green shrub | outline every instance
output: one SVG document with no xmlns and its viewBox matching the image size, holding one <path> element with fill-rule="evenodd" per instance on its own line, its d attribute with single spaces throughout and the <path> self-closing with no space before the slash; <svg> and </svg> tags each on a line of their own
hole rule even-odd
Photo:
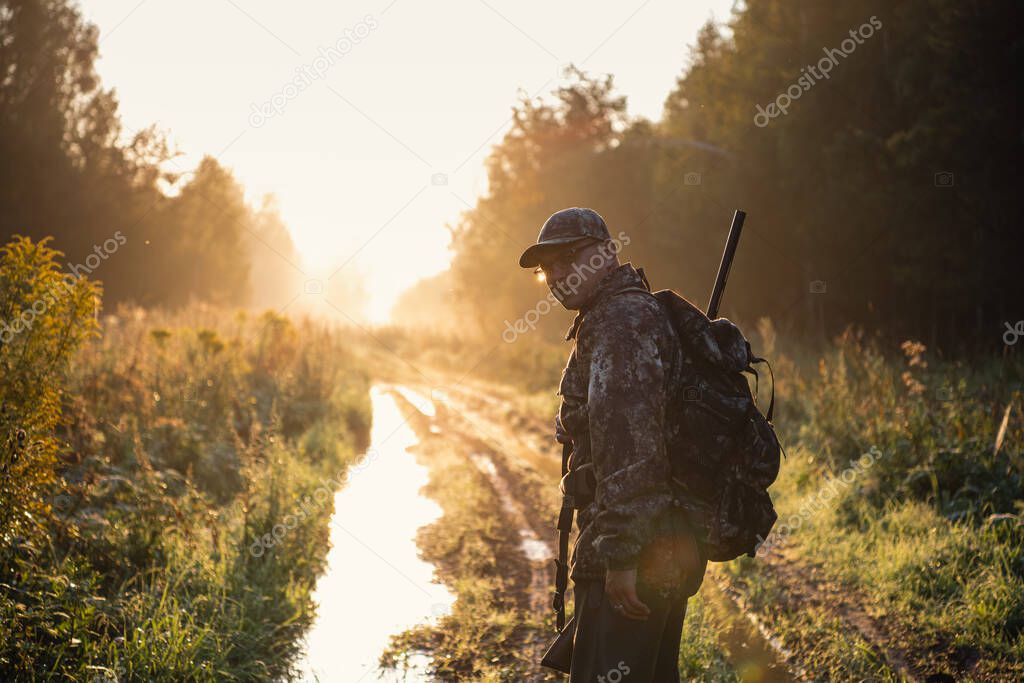
<svg viewBox="0 0 1024 683">
<path fill-rule="evenodd" d="M 799 432 L 800 442 L 828 468 L 841 470 L 874 447 L 885 456 L 865 474 L 860 490 L 879 508 L 888 500 L 905 498 L 927 501 L 953 520 L 971 515 L 979 521 L 989 514 L 1016 512 L 1024 490 L 1024 421 L 1018 418 L 1024 414 L 1024 362 L 1012 355 L 1004 359 L 983 359 L 972 366 L 929 357 L 921 343 L 905 342 L 901 358 L 882 354 L 877 343 L 849 331 L 820 361 L 818 376 L 802 384 L 799 393 L 808 415 Z M 995 447 L 1003 417 L 1008 411 L 1018 419 L 1008 420 L 998 451 Z"/>
<path fill-rule="evenodd" d="M 324 564 L 332 496 L 338 478 L 369 438 L 368 380 L 339 333 L 308 321 L 297 323 L 273 314 L 256 317 L 197 306 L 174 315 L 126 308 L 96 324 L 96 286 L 78 280 L 69 300 L 58 299 L 18 335 L 4 335 L 0 352 L 4 447 L 0 490 L 0 677 L 72 680 L 256 680 L 287 676 L 314 611 L 309 595 Z M 8 321 L 57 279 L 56 252 L 20 239 L 5 248 L 0 283 L 0 311 Z M 288 514 L 296 523 L 282 538 L 272 537 Z M 82 345 L 95 330 L 103 332 L 96 341 Z"/>
<path fill-rule="evenodd" d="M 96 283 L 61 273 L 58 260 L 63 254 L 47 246 L 47 239 L 37 242 L 17 236 L 0 250 L 0 548 L 23 537 L 30 539 L 37 537 L 48 513 L 59 445 L 53 433 L 59 420 L 63 377 L 69 362 L 76 350 L 95 330 L 95 317 L 100 288 Z"/>
</svg>

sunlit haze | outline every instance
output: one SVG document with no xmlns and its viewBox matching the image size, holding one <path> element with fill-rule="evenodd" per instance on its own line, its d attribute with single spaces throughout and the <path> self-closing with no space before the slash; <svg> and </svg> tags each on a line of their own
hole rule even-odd
<svg viewBox="0 0 1024 683">
<path fill-rule="evenodd" d="M 156 123 L 183 154 L 174 162 L 178 170 L 192 169 L 203 154 L 212 154 L 237 175 L 253 203 L 264 193 L 274 193 L 303 260 L 306 277 L 323 279 L 342 271 L 363 275 L 371 297 L 368 311 L 373 320 L 385 321 L 398 294 L 418 279 L 444 269 L 449 260 L 447 227 L 487 189 L 482 160 L 505 133 L 519 89 L 532 96 L 546 95 L 560 83 L 562 69 L 571 62 L 591 73 L 613 72 L 619 93 L 627 95 L 630 114 L 658 119 L 664 99 L 682 69 L 698 28 L 710 18 L 726 20 L 732 3 L 726 0 L 689 3 L 483 2 L 423 3 L 406 0 L 343 3 L 210 0 L 85 0 L 83 14 L 100 28 L 99 72 L 106 87 L 116 88 L 128 132 Z"/>
<path fill-rule="evenodd" d="M 0 371 L 0 680 L 417 683 L 432 681 L 730 681 L 789 683 L 805 680 L 1024 681 L 1024 278 L 1020 278 L 1020 69 L 1024 2 L 707 0 L 540 1 L 0 0 Z"/>
</svg>

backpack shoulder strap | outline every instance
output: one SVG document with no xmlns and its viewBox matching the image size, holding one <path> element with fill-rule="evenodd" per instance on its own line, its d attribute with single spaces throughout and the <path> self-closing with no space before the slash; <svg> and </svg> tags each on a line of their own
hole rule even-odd
<svg viewBox="0 0 1024 683">
<path fill-rule="evenodd" d="M 639 292 L 654 296 L 654 294 L 650 291 L 650 287 L 642 268 L 638 268 L 637 270 L 645 287 L 636 286 L 628 287 L 616 291 L 610 295 L 615 296 L 623 293 L 632 292 Z M 565 336 L 566 341 L 573 340 L 576 336 L 587 311 L 580 310 L 575 317 Z"/>
<path fill-rule="evenodd" d="M 775 404 L 775 383 L 773 370 L 767 359 L 760 357 L 752 357 L 751 364 L 744 370 L 753 374 L 755 378 L 755 401 L 756 399 L 759 377 L 757 371 L 753 368 L 753 364 L 758 363 L 764 363 L 768 369 L 770 378 L 772 383 L 769 406 L 765 416 L 766 420 L 772 424 Z M 780 439 L 779 446 L 783 456 L 786 457 L 786 453 L 783 445 Z"/>
</svg>

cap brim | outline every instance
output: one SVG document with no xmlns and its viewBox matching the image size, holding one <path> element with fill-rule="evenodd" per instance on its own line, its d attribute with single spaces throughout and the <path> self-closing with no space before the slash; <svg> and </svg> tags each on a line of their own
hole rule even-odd
<svg viewBox="0 0 1024 683">
<path fill-rule="evenodd" d="M 545 255 L 555 251 L 567 244 L 591 240 L 594 238 L 584 236 L 573 236 L 569 237 L 556 238 L 532 245 L 524 251 L 519 260 L 519 265 L 524 268 L 534 268 L 540 265 L 541 261 Z"/>
</svg>

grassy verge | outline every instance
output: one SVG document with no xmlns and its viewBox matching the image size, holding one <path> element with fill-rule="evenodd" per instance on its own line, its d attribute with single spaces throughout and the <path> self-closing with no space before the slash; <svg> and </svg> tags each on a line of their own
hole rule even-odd
<svg viewBox="0 0 1024 683">
<path fill-rule="evenodd" d="M 290 675 L 301 634 L 313 616 L 309 596 L 324 561 L 332 491 L 348 463 L 365 445 L 370 420 L 366 381 L 337 334 L 305 322 L 298 326 L 272 314 L 256 318 L 197 308 L 172 317 L 130 310 L 103 320 L 99 339 L 70 349 L 62 371 L 45 374 L 51 400 L 32 407 L 17 403 L 22 377 L 12 369 L 53 366 L 53 355 L 38 354 L 24 336 L 3 347 L 4 438 L 21 436 L 25 449 L 6 448 L 0 470 L 7 509 L 24 510 L 18 518 L 5 517 L 0 532 L 0 670 L 4 679 L 89 681 L 212 680 L 266 680 Z M 32 328 L 33 340 L 52 333 L 56 346 L 62 342 L 60 319 Z M 41 404 L 56 418 L 48 424 L 37 416 Z M 55 456 L 49 462 L 39 456 L 51 445 Z"/>
<path fill-rule="evenodd" d="M 1024 674 L 1024 525 L 1022 518 L 1022 385 L 1024 365 L 1014 357 L 966 365 L 930 358 L 920 344 L 904 343 L 902 355 L 881 353 L 878 345 L 848 334 L 821 361 L 817 377 L 799 381 L 800 410 L 805 414 L 778 483 L 772 489 L 781 517 L 768 545 L 770 551 L 783 551 L 794 567 L 784 576 L 760 570 L 758 560 L 733 563 L 729 570 L 802 661 L 815 673 L 883 679 L 896 677 L 880 651 L 865 642 L 861 632 L 873 630 L 896 657 L 904 657 L 909 673 L 923 676 L 942 673 L 964 680 L 1019 680 Z M 791 596 L 785 587 L 801 574 L 821 586 L 816 589 L 854 607 L 803 601 L 786 611 Z M 852 619 L 836 620 L 836 614 L 852 614 Z"/>
</svg>

